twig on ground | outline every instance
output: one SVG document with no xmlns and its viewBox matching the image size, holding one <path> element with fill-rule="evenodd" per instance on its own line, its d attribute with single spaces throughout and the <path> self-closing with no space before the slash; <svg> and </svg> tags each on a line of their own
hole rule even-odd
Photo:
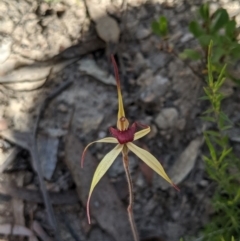
<svg viewBox="0 0 240 241">
<path fill-rule="evenodd" d="M 8 223 L 6 224 L 0 224 L 0 234 L 8 235 L 10 234 L 20 236 L 25 236 L 34 238 L 31 240 L 37 241 L 37 238 L 35 237 L 33 232 L 29 229 L 23 226 L 19 225 L 13 225 L 12 227 L 12 225 Z"/>
<path fill-rule="evenodd" d="M 43 199 L 41 193 L 37 190 L 30 190 L 26 188 L 20 187 L 15 186 L 8 183 L 2 182 L 0 182 L 0 200 L 3 201 L 10 201 L 12 197 L 13 198 L 16 198 L 24 200 L 30 202 L 39 203 L 43 203 Z M 65 205 L 76 204 L 79 200 L 77 194 L 75 190 L 69 190 L 71 191 L 67 191 L 59 193 L 53 192 L 49 192 L 49 194 L 50 200 L 53 205 Z"/>
<path fill-rule="evenodd" d="M 50 94 L 43 102 L 39 109 L 39 112 L 33 129 L 32 144 L 31 153 L 33 164 L 37 173 L 39 180 L 40 188 L 43 196 L 44 202 L 47 212 L 49 223 L 54 230 L 56 235 L 58 235 L 57 227 L 55 218 L 52 206 L 49 200 L 49 196 L 47 192 L 45 184 L 43 179 L 42 170 L 39 158 L 37 144 L 37 133 L 39 125 L 40 119 L 44 113 L 45 110 L 51 100 L 53 99 L 72 84 L 72 81 L 67 81 L 69 82 L 66 82 L 61 85 Z"/>
<path fill-rule="evenodd" d="M 40 240 L 47 241 L 53 241 L 53 239 L 49 237 L 39 223 L 35 220 L 34 222 L 33 220 L 32 228 L 33 230 L 37 235 L 38 236 L 42 239 Z"/>
<path fill-rule="evenodd" d="M 8 130 L 4 132 L 1 132 L 1 135 L 5 138 L 22 147 L 26 149 L 30 152 L 32 159 L 32 164 L 33 168 L 37 174 L 38 176 L 40 187 L 47 212 L 49 224 L 53 229 L 58 241 L 61 239 L 58 236 L 59 232 L 57 231 L 57 227 L 55 217 L 53 211 L 52 205 L 49 199 L 49 198 L 43 178 L 41 166 L 38 153 L 37 142 L 37 133 L 40 120 L 40 119 L 44 113 L 44 112 L 50 101 L 71 85 L 73 81 L 69 81 L 64 83 L 57 88 L 44 100 L 39 109 L 39 110 L 35 124 L 33 129 L 33 133 L 31 134 L 28 133 L 10 132 Z M 51 74 L 51 70 L 49 74 L 50 75 Z"/>
</svg>

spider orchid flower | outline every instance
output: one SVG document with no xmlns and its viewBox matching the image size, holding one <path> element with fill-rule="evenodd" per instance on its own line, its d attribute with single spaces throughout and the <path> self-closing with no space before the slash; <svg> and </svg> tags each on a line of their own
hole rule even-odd
<svg viewBox="0 0 240 241">
<path fill-rule="evenodd" d="M 114 161 L 121 152 L 125 153 L 129 150 L 133 152 L 137 156 L 151 168 L 161 176 L 168 182 L 178 190 L 178 189 L 170 179 L 164 170 L 162 166 L 158 160 L 151 154 L 147 151 L 135 145 L 133 142 L 141 138 L 146 135 L 150 132 L 150 127 L 139 123 L 135 122 L 130 126 L 125 114 L 122 97 L 119 77 L 117 65 L 113 56 L 111 54 L 111 59 L 113 63 L 116 80 L 117 85 L 118 101 L 118 108 L 117 129 L 110 127 L 109 130 L 113 137 L 108 137 L 89 143 L 85 148 L 82 155 L 81 162 L 81 167 L 83 168 L 85 154 L 89 146 L 96 142 L 117 144 L 110 152 L 106 154 L 99 164 L 94 174 L 92 181 L 88 198 L 87 203 L 87 213 L 89 225 L 91 223 L 90 216 L 89 205 L 91 196 L 94 189 L 97 184 L 113 163 Z M 143 129 L 139 131 L 136 131 L 138 127 Z"/>
</svg>

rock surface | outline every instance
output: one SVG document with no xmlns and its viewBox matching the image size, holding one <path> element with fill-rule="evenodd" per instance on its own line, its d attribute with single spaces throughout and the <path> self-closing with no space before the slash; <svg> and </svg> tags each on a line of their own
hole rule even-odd
<svg viewBox="0 0 240 241">
<path fill-rule="evenodd" d="M 177 121 L 178 117 L 178 111 L 174 108 L 165 108 L 159 113 L 155 119 L 155 121 L 158 127 L 162 129 L 168 129 L 174 127 Z"/>
</svg>

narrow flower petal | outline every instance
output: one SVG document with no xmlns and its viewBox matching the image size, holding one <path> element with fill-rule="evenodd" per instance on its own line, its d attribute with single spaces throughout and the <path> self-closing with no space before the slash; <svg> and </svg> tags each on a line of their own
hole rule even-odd
<svg viewBox="0 0 240 241">
<path fill-rule="evenodd" d="M 150 130 L 150 126 L 147 127 L 147 128 L 137 132 L 134 134 L 134 141 L 141 138 L 149 133 L 151 129 Z"/>
<path fill-rule="evenodd" d="M 83 168 L 84 160 L 86 152 L 89 146 L 95 143 L 99 142 L 102 143 L 100 142 L 105 143 L 113 143 L 117 144 L 118 142 L 118 140 L 116 138 L 112 137 L 108 137 L 101 139 L 90 143 L 86 146 L 83 152 L 81 160 L 81 168 Z"/>
<path fill-rule="evenodd" d="M 118 121 L 121 117 L 125 117 L 125 115 L 123 103 L 121 91 L 120 80 L 119 76 L 118 69 L 116 62 L 113 55 L 111 55 L 111 59 L 113 64 L 115 75 L 117 85 L 118 99 L 118 106 L 119 104 L 118 111 Z"/>
<path fill-rule="evenodd" d="M 162 166 L 159 162 L 152 154 L 141 148 L 132 143 L 126 143 L 127 147 L 143 161 L 156 172 L 161 176 L 168 182 L 176 188 L 176 187 L 174 184 L 170 179 L 164 170 Z"/>
<path fill-rule="evenodd" d="M 92 181 L 88 198 L 87 203 L 87 213 L 89 225 L 91 223 L 90 218 L 89 206 L 90 200 L 93 190 L 99 181 L 110 167 L 116 158 L 120 153 L 122 150 L 124 145 L 121 145 L 119 143 L 116 147 L 107 154 L 105 156 L 101 161 L 98 166 L 94 174 Z"/>
</svg>

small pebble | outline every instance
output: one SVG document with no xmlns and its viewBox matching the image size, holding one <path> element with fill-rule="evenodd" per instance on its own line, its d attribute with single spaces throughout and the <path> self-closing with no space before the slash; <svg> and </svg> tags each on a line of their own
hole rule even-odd
<svg viewBox="0 0 240 241">
<path fill-rule="evenodd" d="M 98 138 L 103 138 L 107 136 L 105 135 L 107 135 L 105 131 L 100 131 L 98 134 Z"/>
</svg>

